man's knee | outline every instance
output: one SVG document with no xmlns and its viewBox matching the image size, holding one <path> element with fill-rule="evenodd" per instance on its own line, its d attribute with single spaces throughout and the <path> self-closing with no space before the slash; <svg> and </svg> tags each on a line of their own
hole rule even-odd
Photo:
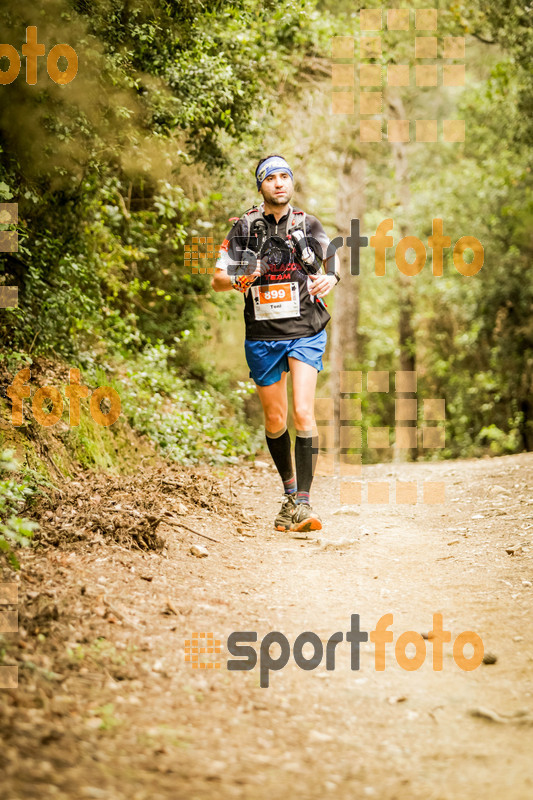
<svg viewBox="0 0 533 800">
<path fill-rule="evenodd" d="M 301 406 L 295 407 L 293 412 L 295 428 L 298 430 L 311 430 L 315 428 L 314 408 L 303 404 Z"/>
<path fill-rule="evenodd" d="M 283 429 L 286 425 L 286 416 L 280 411 L 274 411 L 270 412 L 265 412 L 265 425 L 266 431 L 272 433 L 276 433 Z"/>
</svg>

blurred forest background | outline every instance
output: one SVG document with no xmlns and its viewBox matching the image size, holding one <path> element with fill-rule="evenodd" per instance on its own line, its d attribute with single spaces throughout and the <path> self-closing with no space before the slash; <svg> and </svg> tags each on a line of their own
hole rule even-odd
<svg viewBox="0 0 533 800">
<path fill-rule="evenodd" d="M 417 277 L 402 278 L 390 249 L 386 277 L 374 275 L 373 249 L 361 249 L 361 275 L 346 277 L 327 300 L 335 322 L 328 329 L 330 351 L 319 394 L 334 390 L 338 369 L 385 370 L 416 369 L 420 397 L 446 399 L 446 448 L 431 452 L 431 458 L 510 453 L 533 448 L 533 365 L 532 194 L 533 92 L 531 10 L 514 0 L 438 2 L 440 36 L 466 36 L 466 79 L 464 87 L 403 87 L 383 86 L 383 119 L 466 119 L 464 143 L 360 143 L 358 115 L 332 114 L 331 41 L 334 36 L 354 36 L 356 66 L 360 40 L 359 3 L 312 0 L 180 0 L 41 0 L 4 0 L 0 13 L 1 40 L 21 50 L 27 25 L 36 25 L 47 52 L 57 43 L 69 43 L 79 55 L 79 72 L 71 83 L 60 87 L 47 76 L 45 59 L 40 57 L 37 85 L 26 84 L 24 58 L 19 78 L 0 89 L 0 202 L 19 203 L 19 252 L 0 255 L 0 283 L 19 286 L 19 307 L 0 310 L 0 342 L 4 388 L 17 370 L 46 358 L 81 369 L 85 384 L 114 386 L 120 394 L 124 414 L 137 431 L 147 434 L 167 456 L 189 465 L 205 458 L 216 464 L 253 454 L 262 441 L 260 418 L 244 359 L 241 295 L 212 293 L 208 275 L 194 274 L 184 263 L 184 245 L 194 236 L 211 236 L 219 244 L 229 227 L 228 220 L 258 202 L 253 173 L 258 157 L 280 151 L 293 166 L 296 190 L 294 204 L 319 217 L 330 236 L 349 236 L 350 218 L 360 218 L 362 235 L 371 236 L 382 219 L 394 218 L 394 242 L 410 233 L 427 244 L 434 218 L 441 218 L 452 245 L 445 253 L 443 277 L 432 276 L 430 250 L 424 270 Z M 382 53 L 372 60 L 377 64 L 414 64 L 414 10 L 409 33 L 382 30 Z M 485 249 L 485 265 L 475 277 L 460 276 L 452 262 L 453 244 L 465 234 L 479 238 Z M 392 393 L 364 398 L 364 425 L 391 425 L 395 399 Z M 415 0 L 394 7 L 425 8 L 429 4 Z M 366 0 L 363 7 L 384 9 L 388 7 Z M 87 465 L 101 463 L 86 450 Z M 349 250 L 339 251 L 349 271 Z M 367 452 L 369 461 L 384 454 Z"/>
</svg>

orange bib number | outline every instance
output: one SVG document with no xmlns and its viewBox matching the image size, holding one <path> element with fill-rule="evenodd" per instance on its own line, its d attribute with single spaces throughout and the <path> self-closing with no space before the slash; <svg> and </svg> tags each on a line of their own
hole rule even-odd
<svg viewBox="0 0 533 800">
<path fill-rule="evenodd" d="M 282 283 L 278 285 L 256 286 L 252 286 L 252 294 L 254 305 L 255 320 L 271 320 L 295 317 L 300 316 L 300 302 L 299 291 L 297 283 L 292 282 L 290 283 Z"/>
</svg>

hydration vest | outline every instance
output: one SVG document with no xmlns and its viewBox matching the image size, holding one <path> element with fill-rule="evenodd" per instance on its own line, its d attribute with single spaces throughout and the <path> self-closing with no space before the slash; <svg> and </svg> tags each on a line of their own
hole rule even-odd
<svg viewBox="0 0 533 800">
<path fill-rule="evenodd" d="M 242 224 L 240 234 L 236 239 L 237 251 L 259 254 L 267 240 L 271 239 L 276 248 L 275 239 L 282 240 L 289 250 L 290 265 L 280 267 L 274 266 L 266 273 L 262 275 L 258 285 L 267 289 L 282 286 L 287 290 L 287 285 L 294 284 L 299 298 L 299 315 L 285 318 L 256 318 L 255 305 L 252 288 L 245 293 L 244 314 L 247 340 L 272 341 L 310 337 L 323 330 L 330 318 L 323 301 L 315 301 L 309 294 L 307 285 L 308 275 L 297 259 L 297 244 L 292 237 L 293 233 L 300 231 L 307 237 L 306 213 L 300 210 L 290 209 L 288 218 L 281 223 L 281 229 L 284 233 L 276 233 L 276 223 L 267 222 L 260 207 L 254 206 L 234 221 L 234 225 L 241 220 Z"/>
<path fill-rule="evenodd" d="M 254 206 L 243 214 L 241 218 L 244 225 L 246 243 L 243 249 L 248 249 L 250 246 L 250 242 L 255 236 L 254 251 L 258 252 L 268 235 L 268 225 L 264 218 L 261 210 L 258 206 Z M 306 213 L 303 211 L 292 209 L 286 226 L 285 236 L 286 240 L 294 230 L 300 229 L 306 235 Z M 289 247 L 291 247 L 289 238 Z"/>
</svg>

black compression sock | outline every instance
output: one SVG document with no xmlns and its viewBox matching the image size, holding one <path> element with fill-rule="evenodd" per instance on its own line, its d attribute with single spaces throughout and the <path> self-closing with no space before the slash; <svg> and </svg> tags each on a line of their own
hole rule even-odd
<svg viewBox="0 0 533 800">
<path fill-rule="evenodd" d="M 313 431 L 297 431 L 295 449 L 295 459 L 298 490 L 298 501 L 305 502 L 309 502 L 309 493 L 313 479 L 318 450 L 318 434 L 313 435 Z"/>
<path fill-rule="evenodd" d="M 286 427 L 280 434 L 272 434 L 266 430 L 266 439 L 269 450 L 277 469 L 284 484 L 288 484 L 294 476 L 291 454 L 291 442 L 290 435 Z"/>
</svg>

